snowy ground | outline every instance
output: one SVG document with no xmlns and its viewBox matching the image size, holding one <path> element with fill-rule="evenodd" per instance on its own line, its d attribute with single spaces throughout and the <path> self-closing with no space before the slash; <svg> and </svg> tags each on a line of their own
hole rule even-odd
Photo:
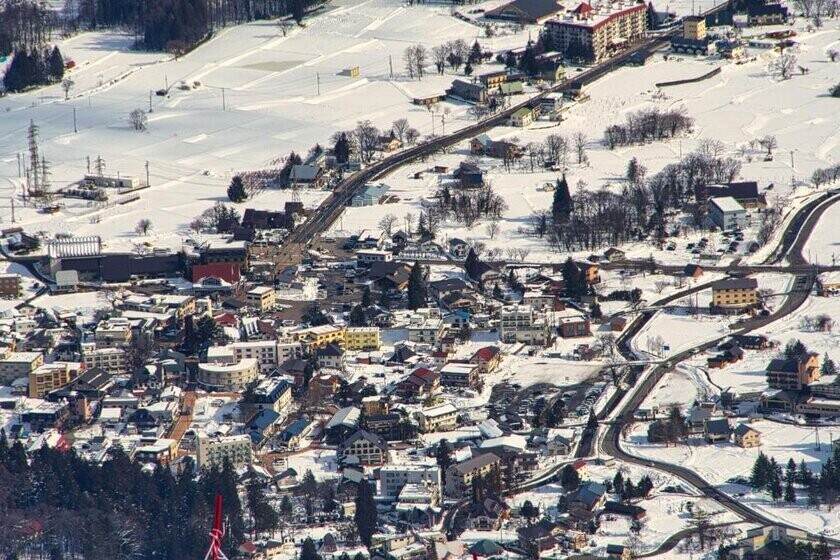
<svg viewBox="0 0 840 560">
<path fill-rule="evenodd" d="M 816 33 L 800 32 L 799 64 L 810 69 L 810 74 L 779 82 L 765 71 L 774 54 L 752 48 L 750 62 L 737 65 L 710 58 L 678 57 L 665 61 L 660 58 L 644 68 L 621 68 L 587 88 L 592 101 L 570 108 L 563 123 L 538 122 L 525 130 L 502 126 L 490 132 L 491 137 L 517 139 L 520 143 L 541 142 L 551 132 L 569 136 L 578 131 L 588 134 L 589 167 L 570 164 L 566 174 L 572 189 L 581 180 L 590 188 L 620 189 L 629 158 L 636 156 L 653 173 L 696 148 L 702 139 L 713 138 L 724 142 L 727 155 L 742 159 L 742 180 L 757 180 L 761 189 L 774 185 L 766 193 L 771 204 L 777 204 L 788 212 L 806 200 L 812 189 L 803 186 L 814 169 L 837 163 L 840 134 L 833 120 L 834 105 L 824 92 L 835 79 L 834 66 L 827 62 L 826 51 L 840 43 L 840 35 L 832 23 Z M 544 240 L 527 235 L 533 211 L 549 208 L 553 194 L 540 189 L 546 183 L 556 181 L 557 173 L 530 170 L 528 163 L 508 173 L 498 161 L 482 157 L 478 163 L 487 170 L 494 188 L 503 195 L 509 207 L 494 238 L 490 239 L 483 222 L 469 229 L 451 222 L 443 226 L 441 238 L 456 237 L 485 242 L 488 248 L 522 247 L 530 250 L 528 261 L 558 261 L 566 258 L 567 254 L 554 252 Z M 468 155 L 466 142 L 451 153 L 400 169 L 384 180 L 401 201 L 381 208 L 381 213 L 359 208 L 347 209 L 342 220 L 334 225 L 336 231 L 352 232 L 376 226 L 381 215 L 390 212 L 401 218 L 408 213 L 418 214 L 423 199 L 432 196 L 442 178 L 430 172 L 415 180 L 415 173 L 439 165 L 454 167 Z M 622 121 L 626 113 L 654 105 L 661 108 L 682 107 L 697 121 L 693 135 L 684 139 L 623 148 L 609 152 L 601 142 L 601 133 L 607 125 Z M 653 256 L 660 262 L 680 265 L 695 259 L 687 245 L 709 236 L 712 252 L 725 247 L 723 237 L 695 231 L 683 222 L 674 251 L 661 250 L 647 243 L 631 243 L 622 247 L 633 259 Z M 780 147 L 773 162 L 765 162 L 760 150 L 746 148 L 743 156 L 737 149 L 769 133 L 777 137 Z M 663 97 L 655 96 L 657 82 L 701 75 L 719 65 L 723 72 L 707 81 L 662 89 Z M 741 251 L 753 239 L 757 218 L 747 232 Z M 749 28 L 744 36 L 757 36 L 762 30 Z M 744 254 L 726 255 L 720 261 L 727 262 Z"/>
<path fill-rule="evenodd" d="M 707 445 L 697 438 L 691 439 L 689 444 L 670 447 L 648 444 L 646 434 L 648 423 L 637 423 L 623 446 L 629 453 L 642 457 L 680 465 L 694 470 L 711 484 L 719 487 L 732 494 L 737 494 L 740 501 L 771 516 L 814 533 L 825 531 L 828 535 L 837 534 L 840 529 L 840 517 L 836 511 L 807 509 L 806 500 L 801 491 L 796 505 L 773 504 L 766 493 L 754 492 L 745 486 L 727 483 L 734 476 L 748 477 L 755 459 L 760 451 L 774 458 L 784 466 L 791 457 L 797 464 L 803 460 L 814 471 L 819 471 L 821 463 L 833 453 L 829 443 L 834 436 L 830 431 L 821 431 L 820 437 L 822 444 L 820 450 L 816 449 L 814 428 L 802 427 L 762 420 L 750 425 L 761 432 L 762 444 L 761 448 L 743 449 L 730 443 L 714 445 Z"/>
<path fill-rule="evenodd" d="M 823 215 L 821 220 L 810 236 L 803 252 L 808 261 L 816 264 L 827 265 L 835 265 L 840 254 L 840 241 L 837 234 L 837 225 L 840 220 L 840 205 L 834 203 Z M 835 152 L 840 151 L 840 146 L 835 148 Z"/>
<path fill-rule="evenodd" d="M 26 152 L 26 129 L 31 119 L 40 127 L 41 149 L 51 164 L 53 189 L 79 180 L 86 170 L 85 158 L 104 157 L 108 173 L 145 177 L 145 164 L 148 160 L 152 190 L 140 191 L 141 201 L 101 211 L 101 223 L 91 224 L 92 207 L 68 200 L 66 209 L 52 218 L 18 206 L 17 219 L 36 230 L 71 231 L 78 235 L 98 234 L 117 242 L 135 238 L 134 226 L 141 217 L 150 217 L 154 223 L 152 243 L 178 247 L 192 218 L 219 199 L 226 201 L 225 190 L 233 172 L 266 168 L 292 151 L 305 154 L 317 141 L 324 145 L 335 130 L 352 128 L 359 119 L 371 119 L 378 127 L 389 127 L 392 121 L 404 116 L 424 135 L 441 128 L 441 118 L 411 104 L 412 97 L 442 92 L 456 75 L 428 76 L 417 82 L 404 77 L 402 54 L 407 45 L 419 42 L 429 47 L 460 37 L 470 42 L 477 38 L 490 50 L 525 45 L 529 29 L 487 40 L 480 28 L 452 17 L 448 6 L 409 6 L 393 0 L 336 0 L 324 13 L 306 20 L 306 27 L 283 34 L 275 22 L 260 22 L 224 29 L 206 44 L 175 61 L 170 55 L 129 51 L 133 37 L 111 32 L 86 33 L 59 43 L 63 53 L 78 64 L 70 76 L 76 83 L 67 102 L 60 85 L 0 99 L 4 125 L 0 131 L 0 197 L 20 197 L 22 180 L 18 176 L 17 155 Z M 150 92 L 169 86 L 167 97 L 152 96 L 148 133 L 130 131 L 126 115 L 135 108 L 148 109 Z M 447 131 L 469 123 L 464 104 L 443 103 Z M 278 209 L 291 195 L 274 190 L 248 202 L 249 207 Z M 325 197 L 325 192 L 303 192 L 302 201 L 311 207 Z M 361 70 L 358 79 L 341 75 L 343 70 L 356 66 Z M 182 92 L 178 84 L 200 82 L 199 88 Z M 9 222 L 11 209 L 4 205 L 0 210 L 3 222 Z M 74 108 L 79 132 L 72 133 Z"/>
</svg>

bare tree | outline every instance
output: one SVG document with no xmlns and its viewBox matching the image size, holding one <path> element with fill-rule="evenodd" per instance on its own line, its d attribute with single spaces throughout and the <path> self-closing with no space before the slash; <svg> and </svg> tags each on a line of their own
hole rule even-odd
<svg viewBox="0 0 840 560">
<path fill-rule="evenodd" d="M 573 142 L 578 164 L 582 164 L 587 161 L 586 150 L 586 146 L 588 139 L 587 135 L 582 132 L 577 132 L 572 136 Z"/>
<path fill-rule="evenodd" d="M 426 48 L 421 43 L 415 46 L 416 55 L 415 53 L 416 68 L 417 74 L 419 79 L 422 79 L 427 61 L 427 52 Z"/>
<path fill-rule="evenodd" d="M 500 228 L 498 220 L 491 220 L 487 225 L 485 229 L 487 234 L 492 241 L 498 233 Z"/>
<path fill-rule="evenodd" d="M 139 220 L 135 228 L 135 232 L 142 235 L 147 235 L 150 230 L 152 229 L 153 225 L 151 220 L 147 218 L 142 218 L 144 219 Z"/>
<path fill-rule="evenodd" d="M 416 69 L 416 52 L 414 46 L 409 46 L 404 49 L 403 56 L 406 71 L 408 72 L 410 78 L 412 79 L 415 77 Z"/>
<path fill-rule="evenodd" d="M 725 149 L 725 146 L 723 142 L 719 140 L 706 138 L 701 140 L 698 147 L 697 152 L 706 157 L 717 159 L 722 155 Z"/>
<path fill-rule="evenodd" d="M 775 136 L 771 135 L 767 135 L 759 140 L 759 144 L 765 149 L 767 150 L 767 155 L 771 156 L 774 149 L 778 148 L 778 142 Z"/>
<path fill-rule="evenodd" d="M 568 153 L 568 142 L 565 137 L 559 134 L 549 134 L 544 141 L 545 152 L 548 159 L 553 160 L 555 163 L 565 165 L 565 159 Z"/>
<path fill-rule="evenodd" d="M 389 213 L 382 217 L 379 223 L 379 226 L 389 238 L 392 234 L 394 226 L 398 220 L 397 216 L 391 213 Z"/>
<path fill-rule="evenodd" d="M 376 127 L 372 124 L 370 120 L 358 121 L 356 128 L 353 133 L 360 157 L 364 163 L 370 163 L 378 147 L 378 142 L 379 132 Z"/>
<path fill-rule="evenodd" d="M 138 108 L 130 112 L 128 118 L 129 122 L 134 129 L 138 131 L 145 131 L 147 127 L 148 120 L 146 112 L 143 110 Z"/>
<path fill-rule="evenodd" d="M 431 54 L 432 60 L 439 74 L 443 75 L 448 55 L 451 51 L 447 45 L 439 45 L 431 48 Z"/>
<path fill-rule="evenodd" d="M 783 80 L 789 79 L 792 75 L 797 66 L 797 56 L 788 52 L 783 52 L 776 58 L 772 60 L 768 66 L 768 70 L 771 74 L 779 76 Z"/>
<path fill-rule="evenodd" d="M 71 78 L 67 77 L 62 80 L 61 85 L 63 90 L 65 94 L 65 100 L 69 99 L 69 93 L 72 89 L 75 83 Z"/>
<path fill-rule="evenodd" d="M 526 248 L 517 248 L 516 250 L 516 254 L 520 262 L 524 262 L 527 257 L 530 253 L 530 249 Z"/>
<path fill-rule="evenodd" d="M 405 118 L 399 118 L 392 123 L 392 130 L 397 138 L 401 143 L 405 141 L 405 136 L 407 131 L 410 127 L 408 120 Z"/>
<path fill-rule="evenodd" d="M 412 127 L 406 130 L 405 135 L 406 143 L 410 145 L 414 145 L 417 141 L 419 139 L 420 135 L 419 131 L 415 128 Z"/>
</svg>

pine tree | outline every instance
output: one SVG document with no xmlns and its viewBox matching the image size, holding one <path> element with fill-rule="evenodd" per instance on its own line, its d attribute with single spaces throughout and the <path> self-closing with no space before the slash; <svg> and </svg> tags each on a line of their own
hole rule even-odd
<svg viewBox="0 0 840 560">
<path fill-rule="evenodd" d="M 763 452 L 759 452 L 752 469 L 750 477 L 750 485 L 756 489 L 764 489 L 768 484 L 770 478 L 769 473 L 770 464 L 768 458 Z"/>
<path fill-rule="evenodd" d="M 771 467 L 770 472 L 769 489 L 771 496 L 774 501 L 778 501 L 783 496 L 782 475 L 782 470 L 780 465 L 775 460 L 775 458 L 771 458 L 770 463 Z"/>
<path fill-rule="evenodd" d="M 552 206 L 552 218 L 555 226 L 567 222 L 572 212 L 573 204 L 568 184 L 564 173 L 561 179 L 557 180 L 554 192 Z"/>
<path fill-rule="evenodd" d="M 352 308 L 349 317 L 349 321 L 352 326 L 367 326 L 367 318 L 363 308 L 361 305 L 357 305 Z"/>
<path fill-rule="evenodd" d="M 793 458 L 789 458 L 789 460 L 786 465 L 785 473 L 784 478 L 785 482 L 793 483 L 796 479 L 796 464 Z"/>
<path fill-rule="evenodd" d="M 336 141 L 334 148 L 334 153 L 336 160 L 339 164 L 344 164 L 349 161 L 350 151 L 350 145 L 346 133 L 342 132 Z"/>
<path fill-rule="evenodd" d="M 321 560 L 321 557 L 317 553 L 316 547 L 314 542 L 311 537 L 307 537 L 303 543 L 300 555 L 298 560 Z"/>
<path fill-rule="evenodd" d="M 809 486 L 813 479 L 813 475 L 803 459 L 800 463 L 798 469 L 796 482 L 803 486 Z"/>
<path fill-rule="evenodd" d="M 576 469 L 571 465 L 567 465 L 561 470 L 560 477 L 560 481 L 561 485 L 566 492 L 570 492 L 576 490 L 580 483 L 580 477 Z"/>
<path fill-rule="evenodd" d="M 494 284 L 493 292 L 493 296 L 494 298 L 499 300 L 503 299 L 503 294 L 498 282 Z"/>
<path fill-rule="evenodd" d="M 365 286 L 362 296 L 361 302 L 361 306 L 364 308 L 370 307 L 372 304 L 372 296 L 370 286 Z"/>
<path fill-rule="evenodd" d="M 49 54 L 46 64 L 47 73 L 50 81 L 57 82 L 61 81 L 64 76 L 64 60 L 58 46 L 55 46 Z"/>
<path fill-rule="evenodd" d="M 477 255 L 471 247 L 470 249 L 464 263 L 465 270 L 469 278 L 477 281 L 478 271 L 477 267 L 480 262 Z"/>
<path fill-rule="evenodd" d="M 231 182 L 227 190 L 227 195 L 230 201 L 236 203 L 244 202 L 248 197 L 241 176 L 238 175 L 233 177 Z"/>
<path fill-rule="evenodd" d="M 570 257 L 568 257 L 561 270 L 565 286 L 566 293 L 571 297 L 575 298 L 579 297 L 585 293 L 587 288 L 585 278 L 578 266 Z"/>
<path fill-rule="evenodd" d="M 464 74 L 467 76 L 471 76 L 474 70 L 472 63 L 468 61 L 465 65 L 464 68 Z"/>
<path fill-rule="evenodd" d="M 614 491 L 620 495 L 623 491 L 624 487 L 624 479 L 621 471 L 617 471 L 613 479 L 613 487 Z"/>
<path fill-rule="evenodd" d="M 794 487 L 792 481 L 788 480 L 785 484 L 783 498 L 786 503 L 796 503 L 796 495 Z"/>
<path fill-rule="evenodd" d="M 408 307 L 413 310 L 420 308 L 425 307 L 427 296 L 427 290 L 424 278 L 422 266 L 419 262 L 415 262 L 410 273 L 408 283 Z"/>
<path fill-rule="evenodd" d="M 372 537 L 376 529 L 377 523 L 377 513 L 373 493 L 371 486 L 366 480 L 362 480 L 358 486 L 355 504 L 356 505 L 355 520 L 361 541 L 369 549 L 372 545 Z"/>
<path fill-rule="evenodd" d="M 476 64 L 480 64 L 482 60 L 483 56 L 482 49 L 478 41 L 476 40 L 471 47 L 470 52 L 468 56 L 468 63 Z"/>
<path fill-rule="evenodd" d="M 452 449 L 447 439 L 443 437 L 438 444 L 436 452 L 436 462 L 440 469 L 441 470 L 442 484 L 445 484 L 446 471 L 453 463 L 451 455 L 452 453 Z"/>
<path fill-rule="evenodd" d="M 830 359 L 827 352 L 824 355 L 824 356 L 820 371 L 822 376 L 829 375 L 833 375 L 837 374 L 837 367 L 834 361 Z"/>
</svg>

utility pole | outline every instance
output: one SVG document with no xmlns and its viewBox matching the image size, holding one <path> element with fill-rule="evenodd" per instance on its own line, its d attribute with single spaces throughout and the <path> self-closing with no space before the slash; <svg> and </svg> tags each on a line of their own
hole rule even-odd
<svg viewBox="0 0 840 560">
<path fill-rule="evenodd" d="M 74 133 L 76 133 L 78 132 L 77 128 L 76 109 L 77 108 L 73 107 L 73 117 Z"/>
<path fill-rule="evenodd" d="M 316 73 L 316 86 L 317 96 L 320 96 L 320 77 L 319 73 Z"/>
<path fill-rule="evenodd" d="M 393 78 L 393 72 L 392 55 L 389 55 L 389 75 L 392 80 Z"/>
<path fill-rule="evenodd" d="M 90 158 L 88 154 L 86 157 L 86 163 L 87 173 L 90 173 Z"/>
<path fill-rule="evenodd" d="M 153 93 L 151 89 L 149 91 L 149 113 L 151 113 L 153 112 L 152 103 L 152 95 Z"/>
<path fill-rule="evenodd" d="M 22 173 L 21 170 L 21 154 L 19 153 L 17 153 L 17 159 L 18 177 L 20 178 Z"/>
<path fill-rule="evenodd" d="M 168 75 L 165 74 L 165 88 L 167 91 L 167 93 L 169 88 L 168 85 Z"/>
<path fill-rule="evenodd" d="M 147 187 L 148 186 L 150 186 L 150 179 L 149 166 L 149 162 L 147 159 L 145 162 L 146 180 Z"/>
<path fill-rule="evenodd" d="M 222 101 L 223 111 L 226 111 L 226 102 L 225 93 L 225 89 L 223 86 L 222 91 Z"/>
</svg>

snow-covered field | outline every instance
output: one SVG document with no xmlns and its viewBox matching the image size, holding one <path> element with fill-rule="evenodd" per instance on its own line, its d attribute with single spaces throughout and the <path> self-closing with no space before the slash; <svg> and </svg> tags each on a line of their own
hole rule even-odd
<svg viewBox="0 0 840 560">
<path fill-rule="evenodd" d="M 112 32 L 85 33 L 59 43 L 63 53 L 78 64 L 69 75 L 76 83 L 67 102 L 59 85 L 0 99 L 0 178 L 0 196 L 6 199 L 22 194 L 16 155 L 26 153 L 26 130 L 31 120 L 40 127 L 41 149 L 51 165 L 53 189 L 60 188 L 80 179 L 86 170 L 86 158 L 104 157 L 107 173 L 135 176 L 145 180 L 145 164 L 148 160 L 152 189 L 140 192 L 141 201 L 100 212 L 102 222 L 93 224 L 87 204 L 69 201 L 60 215 L 49 217 L 17 206 L 17 218 L 34 229 L 52 232 L 71 231 L 77 235 L 98 234 L 116 243 L 135 238 L 134 227 L 140 218 L 150 217 L 154 225 L 149 241 L 158 245 L 179 246 L 190 221 L 217 200 L 226 200 L 225 190 L 234 172 L 264 168 L 293 151 L 304 154 L 317 142 L 324 145 L 336 130 L 352 128 L 358 120 L 367 119 L 386 129 L 395 118 L 406 117 L 423 135 L 431 133 L 434 120 L 439 134 L 441 118 L 411 104 L 412 97 L 442 92 L 455 76 L 428 75 L 421 81 L 410 81 L 403 70 L 402 52 L 409 45 L 420 42 L 429 47 L 460 37 L 471 42 L 477 37 L 488 50 L 525 45 L 529 29 L 491 39 L 484 38 L 481 28 L 453 18 L 447 6 L 410 6 L 394 0 L 336 0 L 321 14 L 306 20 L 306 26 L 284 34 L 275 22 L 265 21 L 224 29 L 205 45 L 176 60 L 169 55 L 130 51 L 133 37 Z M 444 103 L 447 131 L 468 124 L 465 104 Z M 291 197 L 288 193 L 273 191 L 248 202 L 249 207 L 276 209 Z M 130 130 L 126 115 L 135 108 L 147 109 L 152 105 L 147 133 Z M 325 197 L 325 192 L 303 192 L 302 201 L 310 207 Z M 359 66 L 359 78 L 341 75 L 344 70 Z M 178 84 L 200 82 L 199 88 L 183 92 Z M 0 219 L 7 222 L 12 210 L 3 204 Z M 151 92 L 169 86 L 166 98 Z M 74 109 L 79 133 L 72 133 Z"/>
<path fill-rule="evenodd" d="M 653 173 L 697 147 L 702 139 L 718 139 L 724 142 L 726 154 L 742 160 L 741 180 L 757 180 L 761 189 L 774 185 L 766 193 L 771 204 L 779 204 L 787 213 L 806 200 L 812 189 L 805 185 L 813 169 L 837 163 L 840 134 L 832 116 L 837 108 L 825 93 L 836 77 L 835 67 L 827 62 L 826 51 L 837 46 L 840 36 L 834 24 L 814 33 L 800 30 L 799 64 L 811 72 L 782 82 L 768 74 L 766 68 L 774 54 L 751 48 L 752 61 L 737 66 L 714 58 L 672 57 L 667 61 L 658 58 L 643 68 L 621 68 L 587 88 L 592 100 L 570 108 L 563 123 L 538 122 L 526 129 L 499 127 L 489 134 L 494 138 L 516 139 L 523 144 L 543 141 L 548 134 L 559 133 L 569 137 L 577 131 L 588 135 L 589 166 L 570 164 L 566 174 L 573 191 L 580 180 L 590 189 L 620 189 L 628 160 L 635 156 Z M 528 235 L 533 211 L 550 208 L 552 193 L 541 190 L 542 185 L 557 180 L 557 173 L 537 169 L 532 173 L 528 164 L 509 173 L 498 160 L 482 158 L 478 161 L 487 172 L 495 190 L 503 195 L 509 207 L 500 225 L 500 232 L 491 239 L 481 221 L 470 229 L 451 222 L 443 226 L 441 238 L 454 237 L 486 242 L 486 247 L 504 249 L 513 245 L 530 250 L 528 261 L 556 261 L 566 259 L 567 252 L 554 252 L 544 240 Z M 437 164 L 452 168 L 468 156 L 466 142 L 450 153 L 400 169 L 384 180 L 401 201 L 382 207 L 380 213 L 351 207 L 334 227 L 337 233 L 375 227 L 382 214 L 392 213 L 401 218 L 408 213 L 419 214 L 423 198 L 433 195 L 442 177 L 429 172 L 417 180 L 414 175 Z M 608 125 L 623 121 L 626 114 L 644 107 L 682 107 L 697 121 L 691 137 L 608 151 L 601 141 L 602 132 Z M 623 248 L 631 258 L 645 258 L 653 254 L 659 262 L 681 265 L 694 259 L 687 245 L 707 235 L 713 248 L 716 237 L 684 225 L 674 250 L 664 251 L 644 242 L 627 244 Z M 773 161 L 765 162 L 759 149 L 746 148 L 743 157 L 738 148 L 769 134 L 776 136 L 780 146 Z M 699 76 L 719 65 L 723 72 L 706 81 L 662 89 L 657 96 L 656 82 Z M 757 218 L 746 234 L 746 242 L 754 240 Z M 759 35 L 762 29 L 748 29 L 745 36 Z M 722 263 L 742 255 L 723 256 Z"/>
<path fill-rule="evenodd" d="M 804 256 L 812 263 L 823 265 L 836 265 L 840 256 L 840 242 L 837 225 L 840 220 L 840 205 L 834 203 L 824 214 L 808 240 L 804 250 Z M 840 145 L 833 150 L 840 153 Z"/>
</svg>

